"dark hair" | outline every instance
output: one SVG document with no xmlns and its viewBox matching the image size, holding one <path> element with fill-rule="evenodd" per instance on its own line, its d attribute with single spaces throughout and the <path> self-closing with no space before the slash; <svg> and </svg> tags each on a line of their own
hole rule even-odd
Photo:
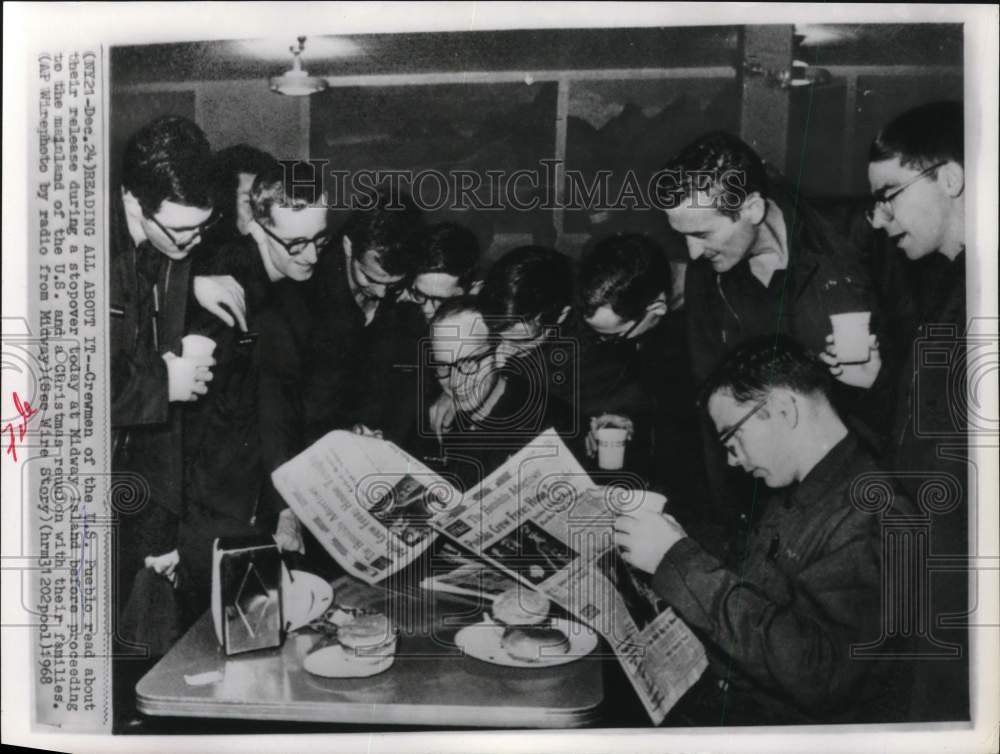
<svg viewBox="0 0 1000 754">
<path fill-rule="evenodd" d="M 762 160 L 751 147 L 735 136 L 726 132 L 714 132 L 701 137 L 683 149 L 660 170 L 656 182 L 656 195 L 663 208 L 672 208 L 701 190 L 708 193 L 716 210 L 730 217 L 735 217 L 749 195 L 756 192 L 764 199 L 768 199 L 769 189 L 766 169 Z"/>
<path fill-rule="evenodd" d="M 460 284 L 464 286 L 469 283 L 480 255 L 480 247 L 475 234 L 463 226 L 453 223 L 438 223 L 427 229 L 423 246 L 423 255 L 417 273 L 446 273 L 459 279 Z"/>
<path fill-rule="evenodd" d="M 297 209 L 320 206 L 323 196 L 316 196 L 315 186 L 307 183 L 297 182 L 293 179 L 293 172 L 273 158 L 261 167 L 250 190 L 250 204 L 253 215 L 257 222 L 267 220 L 270 225 L 272 220 L 271 211 L 276 206 Z"/>
<path fill-rule="evenodd" d="M 898 116 L 883 128 L 876 137 L 869 150 L 869 162 L 878 162 L 898 158 L 902 166 L 923 170 L 937 163 L 951 161 L 964 165 L 964 116 L 962 103 L 954 101 L 942 101 L 926 104 L 909 110 Z"/>
<path fill-rule="evenodd" d="M 369 251 L 374 252 L 381 267 L 390 275 L 411 275 L 419 264 L 419 246 L 424 227 L 423 214 L 409 196 L 379 189 L 373 198 L 370 208 L 354 211 L 348 218 L 341 230 L 341 235 L 350 239 L 353 255 L 357 258 Z"/>
<path fill-rule="evenodd" d="M 760 400 L 773 388 L 783 387 L 805 395 L 821 395 L 830 400 L 832 388 L 832 378 L 827 368 L 808 350 L 792 338 L 782 335 L 765 335 L 746 341 L 731 352 L 703 385 L 699 402 L 704 406 L 715 393 L 725 390 L 730 393 L 737 402 L 743 403 Z"/>
<path fill-rule="evenodd" d="M 213 171 L 215 175 L 215 207 L 225 219 L 234 221 L 236 209 L 236 195 L 239 185 L 239 178 L 242 173 L 257 177 L 276 161 L 271 155 L 257 148 L 247 144 L 238 144 L 219 150 L 215 155 Z"/>
<path fill-rule="evenodd" d="M 176 116 L 165 116 L 147 124 L 129 138 L 124 151 L 122 175 L 124 188 L 136 198 L 145 213 L 153 216 L 165 200 L 182 205 L 208 209 L 213 207 L 210 146 L 202 130 L 188 119 Z"/>
<path fill-rule="evenodd" d="M 569 258 L 551 248 L 531 245 L 519 247 L 507 253 L 496 262 L 487 275 L 479 297 L 482 310 L 487 317 L 493 332 L 501 332 L 521 322 L 529 323 L 536 321 L 543 326 L 556 324 L 563 310 L 572 303 L 572 265 Z"/>
<path fill-rule="evenodd" d="M 649 305 L 661 294 L 669 294 L 671 287 L 670 268 L 661 248 L 647 236 L 636 234 L 624 234 L 610 237 L 599 242 L 581 261 L 577 300 L 580 311 L 584 317 L 591 317 L 601 306 L 606 305 L 625 322 L 640 319 Z"/>
</svg>

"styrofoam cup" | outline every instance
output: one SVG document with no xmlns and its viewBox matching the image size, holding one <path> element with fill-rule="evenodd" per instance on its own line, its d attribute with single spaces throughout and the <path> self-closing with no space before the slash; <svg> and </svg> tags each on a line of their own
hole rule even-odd
<svg viewBox="0 0 1000 754">
<path fill-rule="evenodd" d="M 830 316 L 832 327 L 837 360 L 841 363 L 863 363 L 868 361 L 870 357 L 870 312 L 850 312 Z"/>
<path fill-rule="evenodd" d="M 190 334 L 182 337 L 182 356 L 187 357 L 200 357 L 204 356 L 211 357 L 216 346 L 215 341 L 205 336 L 194 334 Z"/>
<path fill-rule="evenodd" d="M 617 470 L 622 468 L 624 464 L 624 457 L 628 434 L 628 429 L 613 427 L 604 427 L 596 430 L 594 434 L 597 445 L 598 455 L 598 467 L 603 470 Z"/>
</svg>

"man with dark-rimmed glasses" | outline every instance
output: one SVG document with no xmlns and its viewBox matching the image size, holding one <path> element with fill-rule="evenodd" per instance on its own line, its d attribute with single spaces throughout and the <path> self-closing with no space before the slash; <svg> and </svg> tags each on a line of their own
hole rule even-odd
<svg viewBox="0 0 1000 754">
<path fill-rule="evenodd" d="M 742 548 L 741 562 L 724 563 L 691 537 L 672 515 L 646 510 L 620 516 L 616 522 L 616 540 L 627 563 L 652 575 L 654 590 L 702 637 L 709 652 L 710 669 L 672 713 L 676 723 L 701 725 L 866 722 L 906 719 L 906 669 L 888 660 L 857 657 L 854 648 L 883 638 L 883 516 L 913 512 L 906 499 L 888 497 L 885 510 L 857 502 L 870 493 L 857 489 L 858 480 L 881 478 L 872 458 L 848 429 L 831 402 L 833 379 L 824 366 L 800 345 L 786 336 L 763 336 L 737 347 L 704 386 L 704 403 L 731 463 L 757 479 L 759 519 Z M 885 658 L 902 648 L 886 643 Z"/>
<path fill-rule="evenodd" d="M 282 549 L 303 550 L 298 524 L 270 482 L 270 473 L 300 449 L 297 428 L 303 423 L 300 390 L 301 349 L 307 339 L 308 316 L 304 285 L 313 275 L 320 254 L 330 240 L 325 195 L 316 195 L 312 185 L 293 182 L 291 172 L 272 158 L 260 171 L 251 187 L 249 198 L 252 217 L 247 233 L 222 244 L 210 257 L 211 272 L 233 275 L 245 292 L 246 332 L 196 313 L 191 330 L 215 340 L 216 377 L 206 398 L 189 410 L 185 435 L 185 488 L 188 504 L 179 539 L 187 620 L 195 620 L 209 605 L 213 539 L 274 532 Z"/>
</svg>

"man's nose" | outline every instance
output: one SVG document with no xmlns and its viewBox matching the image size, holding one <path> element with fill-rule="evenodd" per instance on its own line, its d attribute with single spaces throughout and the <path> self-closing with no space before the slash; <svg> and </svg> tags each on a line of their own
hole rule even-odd
<svg viewBox="0 0 1000 754">
<path fill-rule="evenodd" d="M 422 312 L 429 321 L 433 317 L 436 312 L 437 308 L 436 304 L 430 300 L 426 300 L 421 306 Z"/>
<path fill-rule="evenodd" d="M 304 262 L 311 264 L 316 264 L 318 261 L 318 248 L 315 242 L 310 242 L 302 252 L 301 257 Z"/>
<path fill-rule="evenodd" d="M 690 258 L 693 262 L 702 257 L 704 253 L 704 246 L 701 240 L 689 237 L 686 240 Z"/>
</svg>

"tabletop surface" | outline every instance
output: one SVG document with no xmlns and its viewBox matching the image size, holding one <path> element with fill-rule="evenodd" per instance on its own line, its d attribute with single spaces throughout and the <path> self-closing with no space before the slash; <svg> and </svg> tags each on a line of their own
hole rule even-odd
<svg viewBox="0 0 1000 754">
<path fill-rule="evenodd" d="M 457 630 L 480 619 L 483 607 L 428 593 L 400 595 L 342 579 L 334 583 L 338 603 L 375 605 L 392 615 L 401 629 L 395 662 L 389 670 L 369 678 L 335 679 L 312 675 L 303 669 L 303 658 L 321 637 L 308 629 L 289 633 L 282 647 L 226 657 L 216 639 L 210 613 L 206 613 L 136 686 L 137 708 L 146 715 L 364 724 L 511 727 L 575 727 L 594 722 L 603 699 L 602 644 L 592 654 L 564 665 L 546 668 L 508 668 L 467 657 L 453 644 Z M 203 685 L 190 685 L 185 677 L 218 671 L 222 679 Z M 343 603 L 345 587 L 354 593 L 353 602 Z"/>
</svg>

